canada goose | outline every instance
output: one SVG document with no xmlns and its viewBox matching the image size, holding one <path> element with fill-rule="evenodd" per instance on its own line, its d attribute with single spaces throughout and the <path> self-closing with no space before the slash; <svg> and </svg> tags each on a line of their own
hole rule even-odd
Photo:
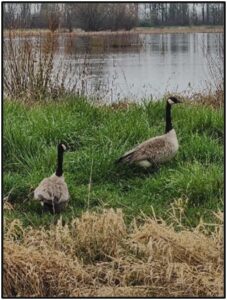
<svg viewBox="0 0 227 300">
<path fill-rule="evenodd" d="M 165 162 L 169 160 L 174 157 L 179 147 L 177 138 L 175 130 L 173 128 L 171 120 L 171 107 L 173 104 L 182 103 L 175 97 L 168 97 L 166 104 L 166 123 L 165 134 L 147 140 L 126 153 L 115 162 L 120 163 L 135 164 L 145 168 L 149 168 L 150 166 Z"/>
<path fill-rule="evenodd" d="M 40 201 L 44 211 L 49 211 L 52 213 L 59 213 L 64 209 L 67 204 L 69 199 L 69 195 L 67 185 L 64 179 L 63 172 L 63 155 L 66 148 L 65 144 L 60 143 L 57 148 L 58 155 L 57 158 L 57 168 L 55 173 L 49 177 L 42 180 L 39 185 L 34 192 L 34 198 Z"/>
</svg>

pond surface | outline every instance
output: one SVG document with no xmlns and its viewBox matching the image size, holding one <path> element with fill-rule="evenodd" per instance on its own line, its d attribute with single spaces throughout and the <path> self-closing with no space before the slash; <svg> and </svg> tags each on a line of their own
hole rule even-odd
<svg viewBox="0 0 227 300">
<path fill-rule="evenodd" d="M 214 89 L 212 82 L 214 81 L 209 70 L 209 65 L 211 62 L 223 66 L 223 62 L 220 57 L 223 46 L 223 33 L 179 33 L 177 34 L 133 34 L 101 36 L 97 35 L 93 36 L 77 36 L 63 35 L 58 38 L 57 47 L 55 54 L 55 63 L 56 73 L 59 72 L 59 64 L 61 64 L 60 72 L 64 73 L 63 69 L 67 71 L 66 85 L 72 89 L 72 87 L 79 92 L 104 102 L 112 102 L 125 99 L 131 101 L 140 101 L 143 99 L 163 97 L 167 92 L 172 93 L 184 93 L 191 96 L 194 93 L 201 92 L 207 88 Z"/>
</svg>

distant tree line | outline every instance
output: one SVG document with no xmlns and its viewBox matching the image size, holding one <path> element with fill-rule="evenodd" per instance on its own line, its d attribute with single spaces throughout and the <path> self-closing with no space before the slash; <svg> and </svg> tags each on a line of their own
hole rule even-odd
<svg viewBox="0 0 227 300">
<path fill-rule="evenodd" d="M 121 3 L 43 3 L 38 3 L 40 4 L 28 3 L 5 3 L 3 7 L 3 24 L 4 28 L 48 28 L 53 31 L 59 28 L 67 28 L 70 32 L 74 28 L 80 28 L 86 31 L 113 30 L 125 29 L 128 30 L 138 25 L 138 4 L 134 3 L 129 4 Z"/>
<path fill-rule="evenodd" d="M 145 3 L 141 14 L 142 14 L 140 21 L 140 26 L 169 26 L 176 25 L 180 26 L 201 25 L 224 25 L 224 4 L 219 2 L 209 2 L 191 3 L 179 2 L 165 3 L 158 2 L 156 3 Z"/>
<path fill-rule="evenodd" d="M 167 26 L 178 25 L 182 26 L 193 25 L 224 25 L 224 4 L 219 2 L 207 2 L 195 3 L 175 2 L 169 3 L 165 2 L 141 3 L 72 3 L 44 3 L 12 3 L 8 2 L 3 4 L 3 24 L 4 28 L 48 28 L 53 31 L 61 28 L 65 28 L 71 31 L 75 28 L 80 28 L 86 31 L 113 30 L 123 29 L 128 30 L 139 25 L 142 26 Z"/>
</svg>

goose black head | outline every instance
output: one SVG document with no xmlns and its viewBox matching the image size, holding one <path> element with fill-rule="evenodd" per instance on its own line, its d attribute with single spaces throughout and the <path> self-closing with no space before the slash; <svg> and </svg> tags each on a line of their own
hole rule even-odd
<svg viewBox="0 0 227 300">
<path fill-rule="evenodd" d="M 175 97 L 169 97 L 167 100 L 167 102 L 171 105 L 179 103 L 182 103 L 182 101 L 181 101 Z"/>
<path fill-rule="evenodd" d="M 65 144 L 63 143 L 59 143 L 58 146 L 58 150 L 61 150 L 63 152 L 67 150 L 67 148 Z"/>
</svg>

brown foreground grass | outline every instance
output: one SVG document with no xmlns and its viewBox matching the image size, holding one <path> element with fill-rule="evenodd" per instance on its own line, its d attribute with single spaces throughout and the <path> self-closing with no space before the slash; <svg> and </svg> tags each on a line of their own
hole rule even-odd
<svg viewBox="0 0 227 300">
<path fill-rule="evenodd" d="M 182 228 L 176 231 L 172 225 L 167 226 L 163 220 L 145 217 L 139 220 L 135 220 L 129 225 L 125 224 L 123 215 L 121 210 L 108 209 L 101 212 L 84 212 L 80 218 L 76 218 L 69 224 L 62 224 L 61 217 L 56 224 L 44 229 L 24 228 L 18 219 L 11 222 L 5 219 L 4 228 L 3 295 L 9 297 L 55 297 L 82 297 L 135 296 L 139 297 L 148 296 L 152 297 L 175 296 L 205 297 L 222 296 L 224 292 L 223 285 L 223 218 L 222 213 L 216 214 L 218 224 L 201 224 L 193 230 Z M 209 226 L 214 226 L 212 233 L 208 233 Z"/>
</svg>

